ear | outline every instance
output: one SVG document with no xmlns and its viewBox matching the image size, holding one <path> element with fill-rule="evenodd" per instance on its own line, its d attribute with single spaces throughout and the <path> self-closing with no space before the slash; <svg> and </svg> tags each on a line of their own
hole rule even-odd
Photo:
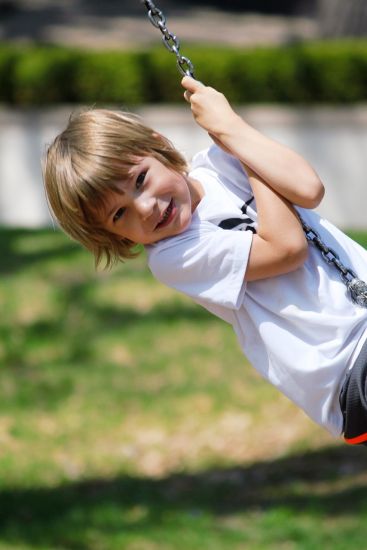
<svg viewBox="0 0 367 550">
<path fill-rule="evenodd" d="M 157 132 L 155 130 L 152 134 L 152 136 L 156 139 L 160 141 L 163 141 L 164 139 L 163 135 Z"/>
</svg>

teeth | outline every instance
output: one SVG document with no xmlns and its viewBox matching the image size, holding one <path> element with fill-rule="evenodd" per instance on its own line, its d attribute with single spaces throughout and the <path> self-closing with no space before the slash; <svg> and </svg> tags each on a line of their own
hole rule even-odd
<svg viewBox="0 0 367 550">
<path fill-rule="evenodd" d="M 160 224 L 164 223 L 168 218 L 171 213 L 172 209 L 172 201 L 171 201 L 164 214 L 160 222 Z"/>
<path fill-rule="evenodd" d="M 171 208 L 172 210 L 171 204 L 170 204 L 166 211 L 164 215 L 164 220 L 166 220 L 169 216 L 170 212 L 171 214 Z"/>
</svg>

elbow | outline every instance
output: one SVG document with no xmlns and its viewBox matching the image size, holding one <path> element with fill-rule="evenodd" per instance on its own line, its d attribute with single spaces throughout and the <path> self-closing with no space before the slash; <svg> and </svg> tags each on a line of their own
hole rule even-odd
<svg viewBox="0 0 367 550">
<path fill-rule="evenodd" d="M 325 189 L 323 184 L 321 180 L 316 176 L 315 178 L 310 186 L 310 194 L 309 198 L 310 204 L 309 208 L 312 209 L 317 207 L 321 202 L 323 198 L 325 193 Z"/>
<path fill-rule="evenodd" d="M 303 265 L 306 261 L 308 257 L 309 248 L 308 247 L 308 243 L 306 239 L 305 238 L 302 244 L 299 248 L 297 253 L 295 256 L 295 262 L 296 266 L 295 269 L 299 269 L 298 268 L 303 266 Z"/>
<path fill-rule="evenodd" d="M 300 238 L 293 242 L 289 242 L 286 248 L 283 252 L 284 256 L 284 263 L 287 267 L 287 271 L 292 271 L 302 267 L 307 259 L 308 255 L 308 243 L 306 238 Z"/>
<path fill-rule="evenodd" d="M 319 177 L 315 174 L 311 177 L 309 177 L 302 187 L 304 190 L 304 204 L 302 204 L 303 207 L 309 209 L 313 209 L 317 207 L 321 202 L 323 198 L 325 193 L 325 189 L 323 184 Z"/>
<path fill-rule="evenodd" d="M 265 240 L 256 233 L 253 240 L 249 261 L 246 272 L 245 278 L 249 282 L 285 274 L 295 271 L 299 268 L 302 267 L 308 256 L 308 247 L 306 238 L 302 238 L 302 234 L 294 235 L 285 244 L 283 240 L 275 243 Z"/>
</svg>

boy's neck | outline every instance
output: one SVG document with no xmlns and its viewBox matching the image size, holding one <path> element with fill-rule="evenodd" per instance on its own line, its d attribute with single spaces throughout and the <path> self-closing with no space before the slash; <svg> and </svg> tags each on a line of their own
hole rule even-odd
<svg viewBox="0 0 367 550">
<path fill-rule="evenodd" d="M 202 199 L 204 197 L 205 193 L 204 189 L 201 183 L 197 180 L 191 179 L 193 178 L 188 178 L 187 181 L 191 197 L 191 212 L 193 213 Z"/>
</svg>

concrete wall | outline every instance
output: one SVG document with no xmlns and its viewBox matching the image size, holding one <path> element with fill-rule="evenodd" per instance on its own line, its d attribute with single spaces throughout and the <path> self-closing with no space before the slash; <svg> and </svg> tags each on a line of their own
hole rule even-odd
<svg viewBox="0 0 367 550">
<path fill-rule="evenodd" d="M 367 106 L 349 108 L 329 108 L 295 109 L 275 107 L 254 107 L 238 110 L 253 125 L 268 135 L 300 152 L 312 163 L 324 181 L 327 191 L 320 212 L 341 227 L 367 227 L 365 208 L 367 202 Z M 0 110 L 0 225 L 36 227 L 51 223 L 43 190 L 40 163 L 40 159 L 48 143 L 66 124 L 71 110 L 67 107 L 38 111 Z M 175 108 L 157 107 L 148 107 L 137 110 L 148 124 L 168 136 L 189 160 L 195 152 L 209 145 L 210 141 L 206 134 L 193 123 L 188 107 Z"/>
</svg>

